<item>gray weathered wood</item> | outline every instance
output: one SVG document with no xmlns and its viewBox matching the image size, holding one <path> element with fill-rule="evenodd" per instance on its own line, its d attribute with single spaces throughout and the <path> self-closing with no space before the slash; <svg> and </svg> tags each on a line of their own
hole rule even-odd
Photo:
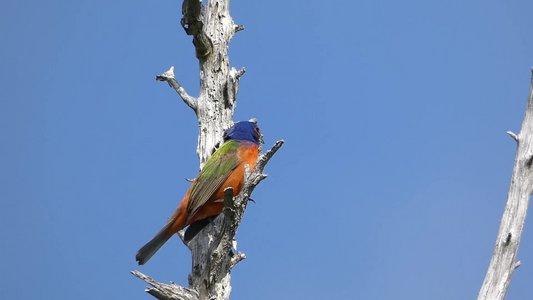
<svg viewBox="0 0 533 300">
<path fill-rule="evenodd" d="M 506 205 L 501 221 L 496 243 L 491 261 L 484 281 L 478 295 L 478 300 L 495 300 L 504 299 L 510 283 L 513 271 L 521 264 L 516 258 L 525 221 L 530 197 L 533 191 L 533 174 L 532 170 L 533 158 L 533 69 L 532 76 L 531 87 L 525 115 L 520 132 L 516 134 L 512 132 L 507 132 L 518 144 L 512 177 Z"/>
<path fill-rule="evenodd" d="M 198 119 L 199 133 L 197 151 L 201 168 L 221 141 L 224 130 L 232 126 L 240 78 L 245 72 L 244 68 L 238 70 L 229 66 L 228 45 L 234 34 L 244 29 L 243 25 L 236 25 L 229 13 L 229 0 L 208 0 L 203 3 L 197 0 L 184 0 L 182 7 L 183 16 L 181 23 L 187 35 L 193 36 L 193 42 L 200 67 L 200 90 L 198 98 L 190 96 L 175 78 L 173 66 L 155 79 L 167 82 L 180 96 L 184 102 L 194 111 Z M 158 299 L 205 299 L 228 300 L 231 292 L 231 269 L 246 257 L 243 253 L 231 254 L 234 237 L 252 191 L 266 176 L 263 172 L 266 163 L 283 144 L 283 141 L 278 141 L 267 153 L 261 154 L 253 170 L 245 172 L 245 183 L 239 195 L 233 198 L 233 189 L 226 189 L 225 194 L 225 205 L 224 212 L 208 225 L 191 241 L 186 245 L 192 252 L 192 270 L 189 276 L 189 289 L 175 284 L 162 284 L 137 271 L 133 271 L 134 275 L 144 280 L 153 287 L 146 291 Z"/>
<path fill-rule="evenodd" d="M 152 286 L 152 288 L 147 288 L 145 291 L 150 294 L 159 299 L 172 300 L 195 300 L 199 299 L 198 293 L 195 290 L 182 287 L 173 283 L 167 284 L 160 283 L 145 275 L 140 272 L 136 271 L 130 272 L 135 276 L 143 280 Z"/>
</svg>

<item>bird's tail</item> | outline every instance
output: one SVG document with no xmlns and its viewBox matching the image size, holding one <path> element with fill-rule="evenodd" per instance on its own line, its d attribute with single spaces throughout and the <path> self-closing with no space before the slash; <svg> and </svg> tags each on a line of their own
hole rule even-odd
<svg viewBox="0 0 533 300">
<path fill-rule="evenodd" d="M 139 265 L 143 265 L 164 245 L 173 234 L 171 228 L 174 222 L 168 222 L 152 239 L 141 248 L 138 251 L 136 255 L 136 259 Z"/>
</svg>

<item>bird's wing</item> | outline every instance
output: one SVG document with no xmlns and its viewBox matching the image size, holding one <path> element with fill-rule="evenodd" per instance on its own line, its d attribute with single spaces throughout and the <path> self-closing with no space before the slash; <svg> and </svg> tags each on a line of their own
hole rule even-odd
<svg viewBox="0 0 533 300">
<path fill-rule="evenodd" d="M 192 189 L 189 199 L 187 224 L 193 217 L 221 186 L 240 162 L 237 152 L 240 144 L 238 141 L 232 141 L 230 140 L 222 145 L 207 161 L 197 178 Z"/>
</svg>

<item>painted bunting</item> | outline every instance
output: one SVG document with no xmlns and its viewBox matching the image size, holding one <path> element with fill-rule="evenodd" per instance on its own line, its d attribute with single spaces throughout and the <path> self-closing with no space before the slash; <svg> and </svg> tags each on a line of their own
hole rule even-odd
<svg viewBox="0 0 533 300">
<path fill-rule="evenodd" d="M 224 190 L 229 187 L 233 187 L 235 195 L 239 193 L 244 183 L 245 164 L 251 169 L 255 166 L 258 156 L 258 148 L 261 137 L 260 131 L 255 120 L 237 122 L 223 134 L 224 143 L 207 161 L 199 174 L 192 183 L 189 189 L 177 208 L 164 227 L 145 245 L 137 252 L 136 259 L 140 266 L 147 262 L 170 237 L 185 227 L 201 220 L 220 214 L 223 210 Z"/>
</svg>

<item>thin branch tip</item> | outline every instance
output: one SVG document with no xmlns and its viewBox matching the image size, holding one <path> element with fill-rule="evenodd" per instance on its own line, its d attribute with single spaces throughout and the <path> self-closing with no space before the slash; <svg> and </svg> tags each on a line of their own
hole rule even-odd
<svg viewBox="0 0 533 300">
<path fill-rule="evenodd" d="M 234 28 L 234 32 L 236 33 L 240 31 L 243 31 L 245 29 L 244 25 L 240 24 L 236 24 Z"/>
<path fill-rule="evenodd" d="M 511 131 L 509 131 L 505 132 L 517 142 L 519 141 L 519 139 L 518 135 Z"/>
<path fill-rule="evenodd" d="M 240 252 L 239 252 L 233 256 L 230 261 L 229 269 L 231 269 L 240 262 L 245 259 L 246 259 L 246 255 L 244 253 Z"/>
<path fill-rule="evenodd" d="M 264 155 L 269 157 L 268 158 L 268 159 L 276 153 L 282 146 L 285 143 L 284 140 L 279 140 L 277 141 L 276 141 L 272 148 Z"/>
<path fill-rule="evenodd" d="M 167 81 L 171 79 L 175 79 L 174 68 L 174 66 L 171 66 L 168 70 L 161 74 L 156 76 L 156 80 L 161 81 Z"/>
<path fill-rule="evenodd" d="M 516 269 L 521 266 L 521 261 L 516 261 L 513 267 L 515 268 L 513 269 Z"/>
<path fill-rule="evenodd" d="M 140 272 L 136 270 L 134 270 L 130 271 L 131 274 L 137 277 L 139 277 L 141 273 Z"/>
<path fill-rule="evenodd" d="M 231 68 L 230 73 L 229 72 L 231 78 L 239 79 L 246 73 L 246 69 L 243 67 L 238 70 L 234 68 Z"/>
<path fill-rule="evenodd" d="M 239 78 L 241 77 L 246 73 L 246 69 L 243 67 L 238 70 L 236 75 L 238 79 Z"/>
</svg>

